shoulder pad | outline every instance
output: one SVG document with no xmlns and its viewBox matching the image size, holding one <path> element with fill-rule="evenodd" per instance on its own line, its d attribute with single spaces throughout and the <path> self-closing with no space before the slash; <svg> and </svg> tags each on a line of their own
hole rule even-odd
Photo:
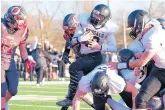
<svg viewBox="0 0 165 110">
<path fill-rule="evenodd" d="M 106 27 L 108 32 L 115 33 L 118 29 L 118 27 L 115 23 L 108 21 L 107 22 L 105 25 L 105 27 Z"/>
</svg>

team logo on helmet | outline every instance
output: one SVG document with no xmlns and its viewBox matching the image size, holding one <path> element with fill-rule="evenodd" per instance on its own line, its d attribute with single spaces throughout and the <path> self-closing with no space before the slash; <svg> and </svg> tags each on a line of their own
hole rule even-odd
<svg viewBox="0 0 165 110">
<path fill-rule="evenodd" d="M 20 9 L 18 7 L 14 7 L 11 11 L 12 14 L 14 15 L 18 15 L 20 13 Z"/>
</svg>

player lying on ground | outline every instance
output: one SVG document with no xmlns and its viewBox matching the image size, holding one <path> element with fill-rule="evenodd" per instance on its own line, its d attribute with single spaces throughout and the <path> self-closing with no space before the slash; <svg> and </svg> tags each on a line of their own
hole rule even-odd
<svg viewBox="0 0 165 110">
<path fill-rule="evenodd" d="M 88 93 L 92 93 L 93 95 L 94 105 L 96 110 L 104 110 L 105 108 L 105 103 L 107 102 L 107 98 L 111 96 L 110 95 L 114 94 L 118 94 L 122 92 L 123 91 L 131 92 L 133 96 L 132 99 L 133 103 L 135 101 L 133 101 L 135 97 L 138 92 L 138 91 L 131 83 L 127 82 L 125 82 L 123 78 L 120 76 L 118 74 L 117 70 L 110 70 L 107 65 L 103 64 L 96 67 L 96 68 L 87 75 L 82 77 L 82 78 L 79 83 L 78 89 L 72 103 L 73 103 L 73 110 L 80 110 L 80 99 Z"/>
</svg>

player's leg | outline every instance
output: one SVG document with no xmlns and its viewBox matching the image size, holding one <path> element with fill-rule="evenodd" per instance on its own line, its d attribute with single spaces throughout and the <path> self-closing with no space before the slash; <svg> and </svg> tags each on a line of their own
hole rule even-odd
<svg viewBox="0 0 165 110">
<path fill-rule="evenodd" d="M 105 110 L 106 106 L 107 105 L 105 105 L 107 101 L 107 97 L 106 97 L 103 95 L 101 95 L 97 96 L 93 95 L 94 104 L 95 108 L 95 110 Z"/>
<path fill-rule="evenodd" d="M 121 93 L 120 94 L 120 95 L 126 104 L 129 108 L 132 108 L 133 103 L 132 102 L 132 94 L 130 92 L 124 91 Z"/>
<path fill-rule="evenodd" d="M 5 95 L 6 97 L 7 83 L 5 77 L 5 71 L 2 67 L 1 70 L 1 110 L 5 110 L 5 106 L 6 100 Z"/>
<path fill-rule="evenodd" d="M 17 90 L 19 77 L 19 73 L 15 70 L 10 70 L 12 71 L 7 71 L 6 74 L 6 79 L 8 83 L 8 90 L 5 97 L 7 102 L 9 100 L 10 100 L 11 97 L 16 95 L 17 94 Z"/>
<path fill-rule="evenodd" d="M 135 102 L 137 110 L 138 109 L 146 109 L 146 105 L 149 100 L 158 92 L 161 86 L 161 82 L 156 78 L 152 76 L 149 76 L 144 82 L 142 85 L 138 94 L 136 97 Z"/>
<path fill-rule="evenodd" d="M 93 70 L 97 65 L 101 64 L 102 58 L 101 54 L 97 56 L 89 56 L 79 57 L 75 62 L 71 64 L 69 68 L 70 78 L 70 82 L 68 92 L 67 99 L 64 100 L 56 103 L 57 105 L 62 106 L 66 106 L 66 105 L 68 106 L 72 104 L 73 103 L 71 103 L 74 96 L 76 92 L 79 80 L 78 76 L 80 72 L 84 71 L 82 72 L 85 74 L 86 74 Z"/>
<path fill-rule="evenodd" d="M 110 98 L 108 98 L 107 101 L 108 105 L 114 110 L 131 110 L 129 107 L 125 106 L 122 104 L 118 102 L 117 102 L 114 100 Z"/>
</svg>

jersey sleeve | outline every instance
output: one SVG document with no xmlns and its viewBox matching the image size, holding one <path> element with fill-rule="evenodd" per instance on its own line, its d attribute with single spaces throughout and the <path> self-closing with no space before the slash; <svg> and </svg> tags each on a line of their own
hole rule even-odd
<svg viewBox="0 0 165 110">
<path fill-rule="evenodd" d="M 106 24 L 106 30 L 107 28 L 106 37 L 107 43 L 102 45 L 102 47 L 101 51 L 116 52 L 117 50 L 116 42 L 115 35 L 116 31 L 118 30 L 118 26 L 117 25 L 113 23 L 108 21 Z"/>
<path fill-rule="evenodd" d="M 21 41 L 19 45 L 20 53 L 21 56 L 24 61 L 27 59 L 28 59 L 28 55 L 26 47 L 26 41 L 28 37 L 28 28 L 26 26 L 26 29 L 22 36 L 24 38 L 23 41 Z"/>
<path fill-rule="evenodd" d="M 72 45 L 74 45 L 80 42 L 77 42 L 77 38 L 83 35 L 85 31 L 85 28 L 82 27 L 84 26 L 80 23 L 78 26 L 78 27 L 75 34 L 74 35 L 71 42 L 72 42 Z"/>
<path fill-rule="evenodd" d="M 93 78 L 95 74 L 94 69 L 93 71 L 89 73 L 85 76 L 83 76 L 79 82 L 78 88 L 80 88 L 78 89 L 84 92 L 91 93 L 92 91 L 90 87 L 90 83 Z"/>
<path fill-rule="evenodd" d="M 132 43 L 133 44 L 128 45 L 128 49 L 129 49 L 135 53 L 133 54 L 135 54 L 139 52 L 144 52 L 145 49 L 144 48 L 142 44 L 139 40 L 136 41 Z"/>
<path fill-rule="evenodd" d="M 26 44 L 26 40 L 28 39 L 29 31 L 29 30 L 26 26 L 24 33 L 22 35 L 23 40 L 19 43 L 21 44 Z"/>
<path fill-rule="evenodd" d="M 101 51 L 115 52 L 117 51 L 116 40 L 114 34 L 115 33 L 108 33 L 107 38 L 106 36 L 107 44 L 103 44 L 102 47 Z"/>
<path fill-rule="evenodd" d="M 155 50 L 159 49 L 160 44 L 159 40 L 161 40 L 157 38 L 156 34 L 154 34 L 150 37 L 148 37 L 150 38 L 145 40 L 144 39 L 143 44 L 145 48 L 145 51 L 157 51 Z"/>
</svg>

